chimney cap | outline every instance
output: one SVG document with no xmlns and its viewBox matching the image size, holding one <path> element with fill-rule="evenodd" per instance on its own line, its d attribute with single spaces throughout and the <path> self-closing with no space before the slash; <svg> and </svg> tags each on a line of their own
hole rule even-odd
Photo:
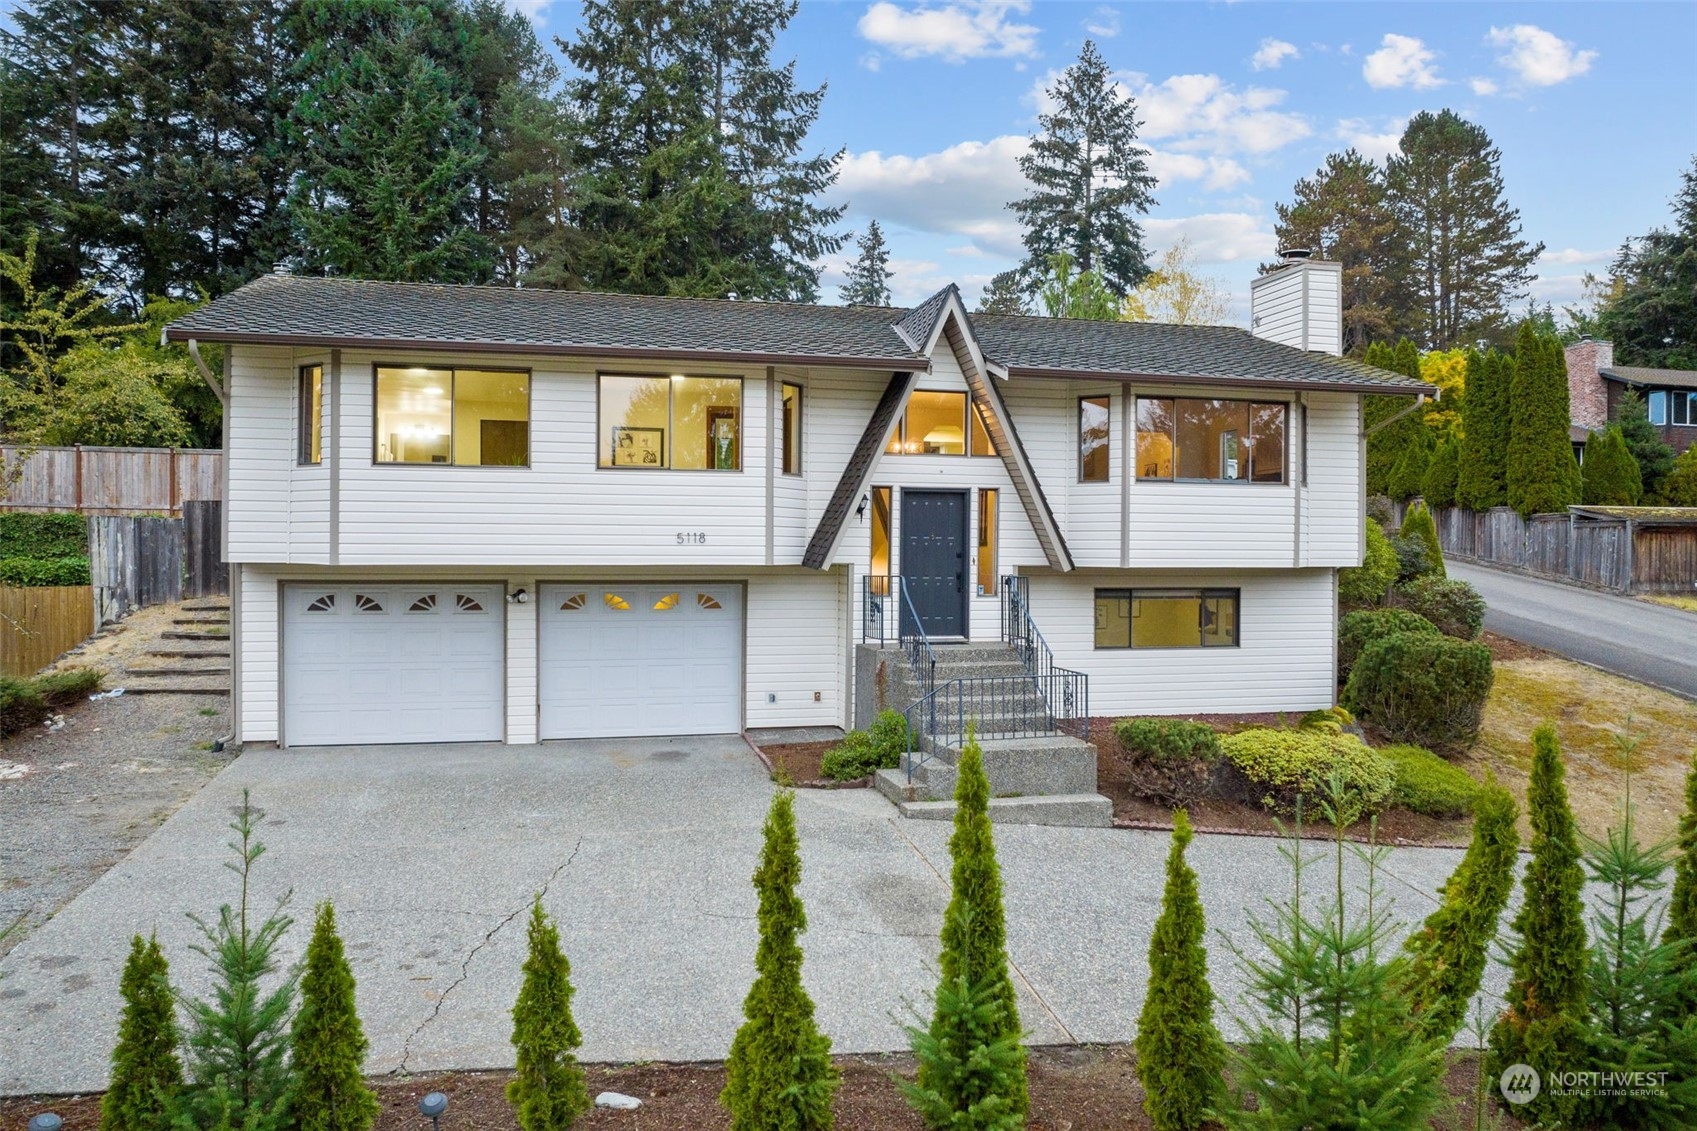
<svg viewBox="0 0 1697 1131">
<path fill-rule="evenodd" d="M 1589 342 L 1593 340 L 1591 334 L 1582 331 L 1579 336 L 1579 342 Z"/>
<path fill-rule="evenodd" d="M 1291 248 L 1280 248 L 1277 253 L 1284 262 L 1299 262 L 1309 260 L 1314 254 L 1312 249 L 1301 247 L 1293 247 Z"/>
</svg>

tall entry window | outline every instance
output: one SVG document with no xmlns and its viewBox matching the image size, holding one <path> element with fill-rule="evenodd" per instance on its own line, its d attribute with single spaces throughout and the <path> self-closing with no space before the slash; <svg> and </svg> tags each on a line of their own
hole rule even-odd
<svg viewBox="0 0 1697 1131">
<path fill-rule="evenodd" d="M 1136 469 L 1140 479 L 1163 479 L 1281 483 L 1286 480 L 1287 404 L 1215 399 L 1139 397 L 1137 402 Z"/>
<path fill-rule="evenodd" d="M 872 526 L 871 531 L 870 571 L 874 592 L 887 595 L 891 570 L 892 490 L 889 486 L 872 487 L 871 494 Z"/>
<path fill-rule="evenodd" d="M 781 415 L 782 471 L 786 474 L 802 474 L 802 387 L 785 382 L 781 387 Z"/>
<path fill-rule="evenodd" d="M 529 463 L 530 372 L 514 371 L 378 366 L 375 371 L 374 463 L 524 466 Z"/>
<path fill-rule="evenodd" d="M 976 573 L 977 593 L 981 596 L 994 596 L 997 592 L 997 569 L 996 554 L 998 531 L 998 518 L 997 514 L 998 490 L 993 488 L 979 490 L 978 506 L 977 568 Z"/>
<path fill-rule="evenodd" d="M 602 375 L 599 380 L 599 467 L 646 470 L 662 469 L 736 471 L 741 469 L 740 429 L 743 391 L 741 378 Z"/>
<path fill-rule="evenodd" d="M 299 440 L 297 458 L 299 464 L 308 465 L 321 463 L 322 454 L 323 408 L 323 369 L 321 365 L 310 365 L 299 368 Z"/>
<path fill-rule="evenodd" d="M 1079 398 L 1079 478 L 1081 482 L 1108 482 L 1110 477 L 1110 399 L 1107 395 Z"/>
</svg>

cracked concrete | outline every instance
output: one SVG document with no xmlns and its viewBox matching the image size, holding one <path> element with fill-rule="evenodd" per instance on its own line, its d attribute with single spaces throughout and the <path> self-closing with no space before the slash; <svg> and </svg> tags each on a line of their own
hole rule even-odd
<svg viewBox="0 0 1697 1131">
<path fill-rule="evenodd" d="M 204 993 L 208 980 L 186 911 L 210 912 L 235 895 L 224 862 L 229 812 L 245 785 L 270 816 L 259 832 L 269 850 L 255 870 L 254 906 L 265 907 L 291 885 L 301 906 L 333 899 L 357 983 L 372 1072 L 510 1067 L 511 1016 L 526 948 L 523 930 L 510 929 L 540 889 L 571 963 L 585 1060 L 718 1059 L 728 1050 L 753 973 L 755 900 L 750 882 L 772 786 L 746 744 L 734 737 L 548 744 L 537 748 L 469 745 L 247 752 L 130 855 L 0 962 L 0 1093 L 88 1091 L 103 1086 L 120 1004 L 115 987 L 131 933 L 157 930 L 181 989 Z M 805 982 L 838 1052 L 905 1048 L 903 1024 L 923 1018 L 936 978 L 937 935 L 948 896 L 948 823 L 903 820 L 872 790 L 800 791 L 796 802 L 807 913 Z M 1123 830 L 998 827 L 996 832 L 1022 1016 L 1034 1043 L 1128 1040 L 1142 1004 L 1149 932 L 1159 904 L 1167 836 Z M 1276 840 L 1200 836 L 1191 849 L 1211 927 L 1247 947 L 1247 917 L 1289 883 Z M 1404 920 L 1424 917 L 1459 851 L 1398 849 L 1389 856 Z M 1210 938 L 1214 980 L 1225 1007 L 1234 1006 L 1240 983 L 1226 944 Z M 310 933 L 302 922 L 282 940 L 280 960 L 297 961 Z"/>
</svg>

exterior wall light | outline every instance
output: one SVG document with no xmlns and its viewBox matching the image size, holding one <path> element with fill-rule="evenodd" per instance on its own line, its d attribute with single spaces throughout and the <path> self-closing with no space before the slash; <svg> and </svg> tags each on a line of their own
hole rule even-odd
<svg viewBox="0 0 1697 1131">
<path fill-rule="evenodd" d="M 869 504 L 869 496 L 864 492 L 856 508 L 856 514 L 857 518 L 863 521 Z"/>
<path fill-rule="evenodd" d="M 520 588 L 508 595 L 507 600 L 509 604 L 513 604 L 522 605 L 528 602 L 529 597 L 526 589 Z"/>
</svg>

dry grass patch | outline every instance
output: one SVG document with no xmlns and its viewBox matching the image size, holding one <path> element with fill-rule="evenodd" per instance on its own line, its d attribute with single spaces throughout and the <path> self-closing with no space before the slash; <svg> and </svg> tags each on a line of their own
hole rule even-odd
<svg viewBox="0 0 1697 1131">
<path fill-rule="evenodd" d="M 1617 818 L 1625 778 L 1617 739 L 1630 716 L 1630 733 L 1640 741 L 1637 751 L 1641 765 L 1632 782 L 1640 830 L 1647 841 L 1673 835 L 1683 806 L 1683 781 L 1697 752 L 1697 704 L 1660 690 L 1570 661 L 1553 657 L 1509 660 L 1498 664 L 1480 739 L 1461 763 L 1480 778 L 1489 767 L 1522 803 L 1522 836 L 1528 835 L 1523 804 L 1531 760 L 1530 737 L 1534 728 L 1547 718 L 1555 723 L 1566 755 L 1568 792 L 1581 830 L 1600 837 Z"/>
<path fill-rule="evenodd" d="M 1692 612 L 1697 612 L 1697 596 L 1669 595 L 1646 595 L 1643 599 L 1666 606 Z"/>
</svg>

